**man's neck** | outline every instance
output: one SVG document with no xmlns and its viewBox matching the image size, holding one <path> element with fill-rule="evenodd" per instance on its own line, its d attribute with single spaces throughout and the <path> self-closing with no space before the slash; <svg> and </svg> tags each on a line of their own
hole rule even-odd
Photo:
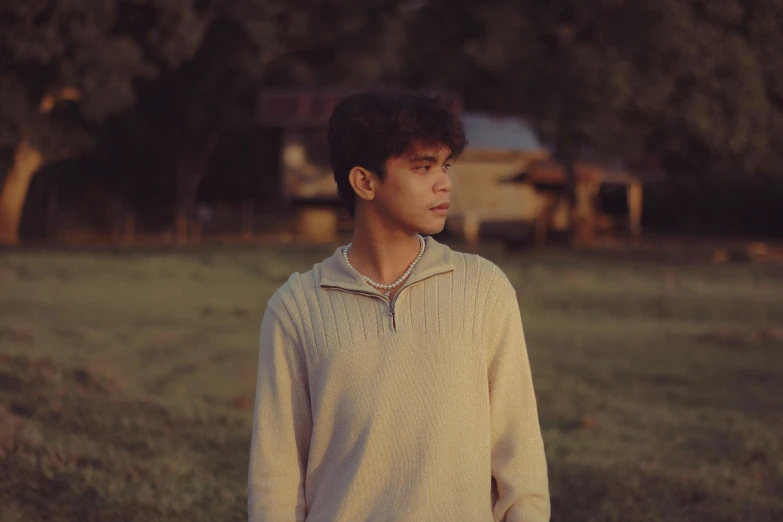
<svg viewBox="0 0 783 522">
<path fill-rule="evenodd" d="M 396 281 L 406 270 L 419 254 L 421 246 L 418 234 L 410 232 L 394 231 L 384 227 L 363 225 L 358 219 L 355 224 L 352 243 L 348 256 L 351 263 L 357 271 L 376 282 L 382 284 L 390 284 Z"/>
</svg>

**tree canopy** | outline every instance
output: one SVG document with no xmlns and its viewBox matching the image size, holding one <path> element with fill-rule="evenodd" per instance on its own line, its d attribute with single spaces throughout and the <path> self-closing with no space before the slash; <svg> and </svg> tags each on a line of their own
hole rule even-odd
<svg viewBox="0 0 783 522">
<path fill-rule="evenodd" d="M 730 205 L 739 186 L 761 195 L 760 185 L 782 186 L 783 107 L 781 89 L 783 34 L 783 2 L 679 0 L 557 0 L 542 3 L 531 0 L 509 3 L 495 0 L 479 3 L 434 0 L 426 2 L 406 55 L 405 81 L 418 85 L 451 85 L 464 93 L 466 103 L 476 109 L 515 113 L 530 118 L 551 142 L 574 141 L 613 154 L 654 154 L 665 160 L 673 186 L 680 186 L 690 198 L 703 191 L 719 205 Z M 437 19 L 438 31 L 426 30 Z"/>
<path fill-rule="evenodd" d="M 43 163 L 86 152 L 95 142 L 96 136 L 107 119 L 133 106 L 138 100 L 138 87 L 141 81 L 151 81 L 165 71 L 177 68 L 192 56 L 200 42 L 203 25 L 194 1 L 142 0 L 72 0 L 56 2 L 36 0 L 27 2 L 4 1 L 0 9 L 0 54 L 4 57 L 0 79 L 0 147 L 15 149 L 11 167 L 5 174 L 0 201 L 0 243 L 17 242 L 20 214 L 31 178 Z"/>
<path fill-rule="evenodd" d="M 526 116 L 566 156 L 583 145 L 614 155 L 656 154 L 666 162 L 672 182 L 687 194 L 713 187 L 715 194 L 737 194 L 729 187 L 783 184 L 783 56 L 783 0 L 582 0 L 468 2 L 464 0 L 301 1 L 215 0 L 31 0 L 24 2 L 0 2 L 0 149 L 12 164 L 1 174 L 0 233 L 3 242 L 14 242 L 24 196 L 32 176 L 43 164 L 90 151 L 108 130 L 122 128 L 122 148 L 145 159 L 162 178 L 170 179 L 181 212 L 191 204 L 208 156 L 227 131 L 251 128 L 256 91 L 267 86 L 357 86 L 381 83 L 458 92 L 468 108 Z"/>
<path fill-rule="evenodd" d="M 225 130 L 247 127 L 251 122 L 256 91 L 264 85 L 321 84 L 350 80 L 371 81 L 386 62 L 392 62 L 395 54 L 381 51 L 401 33 L 397 19 L 406 14 L 398 2 L 298 2 L 239 0 L 123 0 L 71 0 L 58 2 L 8 2 L 0 8 L 1 46 L 5 59 L 0 87 L 0 148 L 16 149 L 0 198 L 0 235 L 4 242 L 15 242 L 22 205 L 31 178 L 42 163 L 88 151 L 113 117 L 121 116 L 131 148 L 136 145 L 165 176 L 172 175 L 179 211 L 186 211 L 194 198 L 208 156 Z"/>
</svg>

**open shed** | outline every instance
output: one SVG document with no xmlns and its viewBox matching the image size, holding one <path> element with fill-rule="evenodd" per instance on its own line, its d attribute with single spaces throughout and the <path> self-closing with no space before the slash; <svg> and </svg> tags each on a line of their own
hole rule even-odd
<svg viewBox="0 0 783 522">
<path fill-rule="evenodd" d="M 587 244 L 601 231 L 616 233 L 624 229 L 631 238 L 641 235 L 642 189 L 644 184 L 662 179 L 661 169 L 654 160 L 634 161 L 616 159 L 603 162 L 580 160 L 575 163 L 575 200 L 573 213 L 566 195 L 566 177 L 564 165 L 553 158 L 549 149 L 541 142 L 532 126 L 524 118 L 476 113 L 467 113 L 462 116 L 470 145 L 455 166 L 452 175 L 453 185 L 452 210 L 447 225 L 450 231 L 470 242 L 475 242 L 488 231 L 497 230 L 506 239 L 540 244 L 546 241 L 550 230 L 567 231 L 576 226 Z M 601 210 L 601 191 L 607 187 L 625 187 L 627 209 L 624 227 L 618 226 L 618 220 Z"/>
</svg>

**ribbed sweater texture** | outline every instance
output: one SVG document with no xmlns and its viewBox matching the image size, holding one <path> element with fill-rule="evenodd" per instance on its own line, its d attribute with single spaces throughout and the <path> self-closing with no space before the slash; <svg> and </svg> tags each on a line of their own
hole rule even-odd
<svg viewBox="0 0 783 522">
<path fill-rule="evenodd" d="M 340 250 L 305 274 L 294 273 L 269 301 L 262 321 L 248 483 L 248 509 L 250 522 L 436 522 L 543 522 L 549 520 L 550 509 L 546 463 L 529 363 L 516 292 L 501 269 L 481 256 L 456 252 L 428 237 L 424 256 L 392 302 L 365 283 L 344 261 Z"/>
</svg>

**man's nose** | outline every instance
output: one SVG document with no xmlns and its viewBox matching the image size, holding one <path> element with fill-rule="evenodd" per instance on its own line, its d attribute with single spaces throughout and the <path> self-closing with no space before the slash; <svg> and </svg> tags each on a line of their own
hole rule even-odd
<svg viewBox="0 0 783 522">
<path fill-rule="evenodd" d="M 438 182 L 436 186 L 436 192 L 444 192 L 448 193 L 452 190 L 452 185 L 450 177 L 447 172 L 443 171 L 441 177 Z"/>
</svg>

